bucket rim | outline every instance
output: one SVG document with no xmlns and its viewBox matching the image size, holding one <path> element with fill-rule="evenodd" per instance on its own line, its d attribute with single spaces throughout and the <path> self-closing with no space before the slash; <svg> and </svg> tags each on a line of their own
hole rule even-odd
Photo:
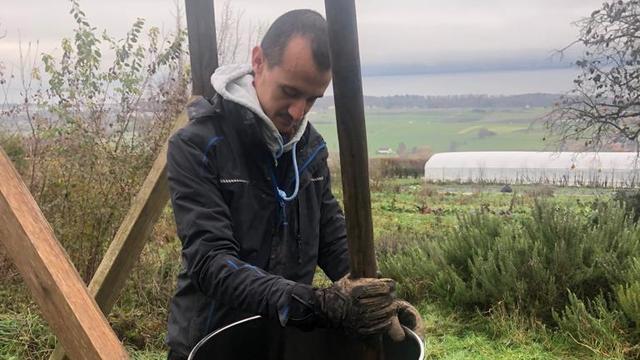
<svg viewBox="0 0 640 360">
<path fill-rule="evenodd" d="M 214 331 L 206 336 L 197 343 L 191 351 L 187 360 L 193 360 L 193 357 L 199 348 L 211 338 L 227 329 L 243 323 L 251 321 L 263 317 L 259 315 L 255 315 L 235 322 L 227 325 Z"/>
<path fill-rule="evenodd" d="M 197 343 L 191 351 L 189 355 L 187 360 L 193 360 L 193 358 L 198 349 L 206 343 L 209 339 L 226 330 L 232 327 L 261 318 L 263 317 L 259 315 L 255 315 L 235 322 L 227 325 L 221 328 L 214 331 L 206 336 Z M 424 359 L 425 349 L 424 342 L 414 331 L 403 325 L 402 326 L 407 333 L 416 340 L 419 346 L 420 350 L 419 360 Z"/>
</svg>

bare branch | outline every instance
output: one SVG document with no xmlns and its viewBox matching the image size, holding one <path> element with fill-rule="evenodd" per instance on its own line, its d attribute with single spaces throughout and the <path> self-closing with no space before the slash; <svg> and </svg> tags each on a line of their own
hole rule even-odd
<svg viewBox="0 0 640 360">
<path fill-rule="evenodd" d="M 640 0 L 629 0 L 606 3 L 588 17 L 575 23 L 581 27 L 579 38 L 558 52 L 562 53 L 575 44 L 582 44 L 585 48 L 584 54 L 576 63 L 581 72 L 574 81 L 574 88 L 562 97 L 557 105 L 545 118 L 547 129 L 564 143 L 569 140 L 585 140 L 585 145 L 597 148 L 606 148 L 612 145 L 637 145 L 640 134 L 640 20 Z"/>
</svg>

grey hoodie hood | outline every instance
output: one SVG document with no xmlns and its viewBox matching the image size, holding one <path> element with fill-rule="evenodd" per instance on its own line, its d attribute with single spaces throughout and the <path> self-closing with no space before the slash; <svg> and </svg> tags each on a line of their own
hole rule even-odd
<svg viewBox="0 0 640 360">
<path fill-rule="evenodd" d="M 263 135 L 266 143 L 276 160 L 283 153 L 291 150 L 294 144 L 298 142 L 302 136 L 307 126 L 308 121 L 305 116 L 297 131 L 291 139 L 285 144 L 283 138 L 271 120 L 264 112 L 259 102 L 253 83 L 254 78 L 252 72 L 252 67 L 248 64 L 238 64 L 234 65 L 228 65 L 219 67 L 211 77 L 211 82 L 217 93 L 227 100 L 239 104 L 252 111 L 258 118 L 262 119 L 263 127 Z"/>
</svg>

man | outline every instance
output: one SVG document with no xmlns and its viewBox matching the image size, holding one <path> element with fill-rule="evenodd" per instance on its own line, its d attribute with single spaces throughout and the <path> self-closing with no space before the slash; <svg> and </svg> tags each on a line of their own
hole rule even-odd
<svg viewBox="0 0 640 360">
<path fill-rule="evenodd" d="M 183 244 L 182 266 L 175 295 L 171 302 L 167 340 L 170 350 L 169 359 L 185 359 L 194 345 L 208 333 L 229 323 L 257 314 L 277 322 L 283 326 L 340 328 L 355 335 L 365 336 L 398 329 L 398 316 L 416 325 L 420 316 L 408 304 L 394 300 L 394 282 L 388 279 L 348 279 L 349 265 L 344 216 L 331 191 L 326 146 L 322 138 L 305 117 L 317 98 L 322 97 L 331 80 L 326 21 L 316 12 L 309 10 L 294 10 L 279 17 L 266 33 L 260 46 L 253 49 L 250 65 L 234 65 L 219 68 L 211 79 L 217 95 L 211 99 L 199 99 L 189 106 L 190 123 L 171 137 L 168 156 L 168 177 L 179 236 Z M 329 288 L 315 289 L 311 287 L 316 265 L 320 267 L 335 284 Z"/>
</svg>

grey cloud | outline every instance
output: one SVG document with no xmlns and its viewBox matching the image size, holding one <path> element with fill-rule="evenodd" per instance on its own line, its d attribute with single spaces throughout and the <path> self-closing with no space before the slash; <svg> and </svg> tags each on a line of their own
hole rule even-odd
<svg viewBox="0 0 640 360">
<path fill-rule="evenodd" d="M 449 57 L 487 57 L 497 53 L 526 53 L 536 49 L 555 49 L 563 46 L 575 38 L 578 30 L 570 23 L 588 14 L 601 5 L 602 0 L 450 0 L 446 1 L 424 0 L 357 0 L 360 42 L 363 61 L 372 63 L 405 61 L 414 63 L 445 60 Z M 15 57 L 19 30 L 23 41 L 41 40 L 42 51 L 53 51 L 63 36 L 70 36 L 73 26 L 73 19 L 68 13 L 71 4 L 66 1 L 22 0 L 4 0 L 0 23 L 7 31 L 7 37 L 0 41 L 0 59 L 8 62 Z M 167 30 L 173 29 L 175 6 L 174 0 L 116 0 L 108 1 L 86 0 L 81 2 L 82 7 L 93 24 L 101 29 L 107 29 L 115 37 L 122 37 L 133 21 L 138 17 L 146 18 L 149 25 L 163 26 Z M 233 0 L 232 5 L 237 9 L 243 11 L 245 22 L 269 22 L 289 9 L 305 7 L 324 12 L 324 2 L 320 0 L 283 0 L 275 1 L 253 0 Z M 220 12 L 223 1 L 216 1 L 216 9 Z"/>
</svg>

